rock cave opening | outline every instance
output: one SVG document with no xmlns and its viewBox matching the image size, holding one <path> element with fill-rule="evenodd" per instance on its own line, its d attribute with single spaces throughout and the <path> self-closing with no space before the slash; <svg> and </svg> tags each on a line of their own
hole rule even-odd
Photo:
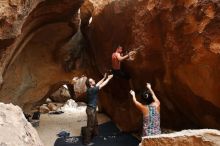
<svg viewBox="0 0 220 146">
<path fill-rule="evenodd" d="M 220 102 L 219 98 L 220 80 L 219 74 L 220 70 L 220 38 L 219 20 L 220 11 L 219 2 L 214 0 L 203 1 L 199 0 L 178 1 L 142 0 L 45 0 L 13 0 L 0 2 L 0 39 L 0 101 L 4 103 L 12 103 L 21 107 L 24 113 L 29 113 L 33 106 L 42 105 L 49 96 L 52 101 L 64 102 L 69 99 L 86 102 L 85 90 L 86 92 L 85 81 L 87 77 L 99 80 L 105 72 L 111 69 L 111 56 L 118 45 L 123 46 L 124 51 L 143 46 L 142 50 L 137 53 L 133 61 L 126 61 L 122 63 L 123 68 L 132 78 L 133 88 L 137 93 L 143 90 L 146 82 L 150 82 L 161 103 L 161 128 L 175 130 L 211 128 L 220 129 Z M 99 106 L 104 113 L 125 132 L 140 132 L 142 125 L 142 115 L 135 107 L 129 92 L 131 88 L 128 81 L 118 78 L 114 78 L 100 93 Z M 57 105 L 50 105 L 51 109 L 55 110 Z M 140 101 L 140 95 L 136 98 Z M 85 119 L 81 122 L 86 124 Z"/>
</svg>

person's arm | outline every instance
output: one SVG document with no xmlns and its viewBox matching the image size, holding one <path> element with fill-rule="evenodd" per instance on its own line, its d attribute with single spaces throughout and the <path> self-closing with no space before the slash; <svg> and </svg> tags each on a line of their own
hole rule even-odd
<svg viewBox="0 0 220 146">
<path fill-rule="evenodd" d="M 147 83 L 147 87 L 151 93 L 153 98 L 153 99 L 158 106 L 160 105 L 160 101 L 159 101 L 151 87 L 151 84 L 149 83 Z"/>
<path fill-rule="evenodd" d="M 113 75 L 108 75 L 108 78 L 103 82 L 99 85 L 99 89 L 100 89 L 106 85 L 110 80 L 111 78 L 112 80 Z"/>
<path fill-rule="evenodd" d="M 135 51 L 131 51 L 126 55 L 122 56 L 118 53 L 116 53 L 116 56 L 119 61 L 122 61 L 128 58 L 129 58 L 129 56 L 133 55 L 137 52 Z"/>
<path fill-rule="evenodd" d="M 135 92 L 132 90 L 130 90 L 130 93 L 132 96 L 133 101 L 135 105 L 138 109 L 139 110 L 143 113 L 146 114 L 147 110 L 146 112 L 146 107 L 142 104 L 136 100 Z"/>
<path fill-rule="evenodd" d="M 129 56 L 129 54 L 128 54 L 124 56 L 122 56 L 118 53 L 116 53 L 116 56 L 119 61 L 121 61 L 127 59 Z"/>
<path fill-rule="evenodd" d="M 107 76 L 107 73 L 105 73 L 103 78 L 96 84 L 96 86 L 100 86 L 101 83 L 103 83 Z"/>
</svg>

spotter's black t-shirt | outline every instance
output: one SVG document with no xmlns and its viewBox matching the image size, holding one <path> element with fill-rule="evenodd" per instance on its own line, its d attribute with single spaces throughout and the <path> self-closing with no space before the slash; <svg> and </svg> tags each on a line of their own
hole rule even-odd
<svg viewBox="0 0 220 146">
<path fill-rule="evenodd" d="M 88 106 L 90 106 L 96 108 L 97 104 L 98 95 L 99 87 L 100 86 L 94 86 L 96 87 L 88 88 L 87 90 L 87 94 Z"/>
</svg>

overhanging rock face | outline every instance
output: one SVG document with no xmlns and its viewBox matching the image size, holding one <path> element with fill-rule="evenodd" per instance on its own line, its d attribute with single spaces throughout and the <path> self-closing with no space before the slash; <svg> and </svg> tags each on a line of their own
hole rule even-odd
<svg viewBox="0 0 220 146">
<path fill-rule="evenodd" d="M 202 0 L 181 0 L 175 1 L 145 0 L 101 1 L 91 0 L 94 4 L 94 9 L 91 23 L 88 30 L 88 35 L 91 45 L 98 70 L 101 72 L 111 68 L 111 55 L 117 46 L 121 45 L 127 50 L 132 48 L 136 48 L 142 45 L 144 49 L 138 53 L 134 61 L 124 63 L 124 70 L 131 75 L 135 90 L 139 91 L 143 90 L 146 81 L 151 82 L 161 102 L 161 110 L 162 126 L 179 129 L 184 128 L 199 128 L 203 127 L 214 128 L 220 128 L 220 91 L 220 65 L 220 41 L 219 37 L 220 33 L 219 25 L 220 7 L 220 2 L 215 0 L 204 1 Z M 132 104 L 128 93 L 130 89 L 128 82 L 118 79 L 114 79 L 111 84 L 111 89 L 105 89 L 108 95 L 100 100 L 106 112 L 125 129 L 130 130 L 136 128 L 138 122 L 141 126 L 141 116 L 137 116 L 137 112 Z"/>
<path fill-rule="evenodd" d="M 36 1 L 28 0 L 23 1 L 17 0 L 11 1 L 4 1 L 0 10 L 3 14 L 0 18 L 1 22 L 0 35 L 0 43 L 1 47 L 0 69 L 1 79 L 0 100 L 7 103 L 11 102 L 25 109 L 29 109 L 35 103 L 43 98 L 47 93 L 52 85 L 62 82 L 68 82 L 77 74 L 82 71 L 74 72 L 65 72 L 62 66 L 65 57 L 65 53 L 60 46 L 60 44 L 65 44 L 76 32 L 79 26 L 78 11 L 84 0 L 78 0 L 74 1 L 68 0 L 53 0 L 55 1 L 47 0 L 43 1 L 37 0 Z"/>
<path fill-rule="evenodd" d="M 137 92 L 142 92 L 146 81 L 151 82 L 153 87 L 161 102 L 161 124 L 163 127 L 179 129 L 188 128 L 199 128 L 203 127 L 212 128 L 220 128 L 220 91 L 220 65 L 219 37 L 220 33 L 219 26 L 220 2 L 215 0 L 204 1 L 202 0 L 184 0 L 172 1 L 150 0 L 87 0 L 81 8 L 84 0 L 13 0 L 9 1 L 3 0 L 0 6 L 0 47 L 0 101 L 7 102 L 11 102 L 20 106 L 24 109 L 29 109 L 35 103 L 42 99 L 53 85 L 58 85 L 86 72 L 91 77 L 97 78 L 107 70 L 111 69 L 111 54 L 119 44 L 126 49 L 136 48 L 140 46 L 145 47 L 141 51 L 137 53 L 136 58 L 133 62 L 126 62 L 123 64 L 124 70 L 131 75 L 134 88 Z M 103 91 L 100 95 L 100 102 L 102 107 L 121 128 L 127 131 L 141 129 L 141 115 L 133 105 L 129 93 L 130 87 L 127 80 L 114 78 L 111 82 Z M 67 72 L 61 67 L 68 51 L 65 46 L 69 47 L 71 43 L 71 39 L 79 27 L 79 18 L 77 14 L 80 7 L 82 13 L 81 30 L 87 42 L 85 52 L 83 53 L 75 52 L 86 58 L 90 65 L 83 69 L 82 68 Z M 77 57 L 72 53 L 73 60 L 77 62 Z"/>
<path fill-rule="evenodd" d="M 139 146 L 163 146 L 161 145 L 168 146 L 174 146 L 172 145 L 179 146 L 191 146 L 189 145 L 198 146 L 219 146 L 220 144 L 220 131 L 216 130 L 206 129 L 203 129 L 199 130 L 185 130 L 183 131 L 170 134 L 164 134 L 153 136 L 144 137 L 142 140 L 142 141 Z"/>
</svg>

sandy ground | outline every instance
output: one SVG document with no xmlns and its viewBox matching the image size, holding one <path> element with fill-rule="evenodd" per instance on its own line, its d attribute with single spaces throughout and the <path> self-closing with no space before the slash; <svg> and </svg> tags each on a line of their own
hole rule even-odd
<svg viewBox="0 0 220 146">
<path fill-rule="evenodd" d="M 75 110 L 66 112 L 62 114 L 57 115 L 47 114 L 41 114 L 40 121 L 40 125 L 36 129 L 42 141 L 45 145 L 46 146 L 53 146 L 55 141 L 57 138 L 57 136 L 55 135 L 64 130 L 70 133 L 71 136 L 78 136 L 80 135 L 81 127 L 86 126 L 86 123 L 87 119 L 85 109 L 87 108 L 84 106 L 80 106 Z M 107 115 L 102 114 L 98 114 L 98 118 L 99 124 L 105 123 L 106 122 L 111 120 L 106 116 Z"/>
</svg>

